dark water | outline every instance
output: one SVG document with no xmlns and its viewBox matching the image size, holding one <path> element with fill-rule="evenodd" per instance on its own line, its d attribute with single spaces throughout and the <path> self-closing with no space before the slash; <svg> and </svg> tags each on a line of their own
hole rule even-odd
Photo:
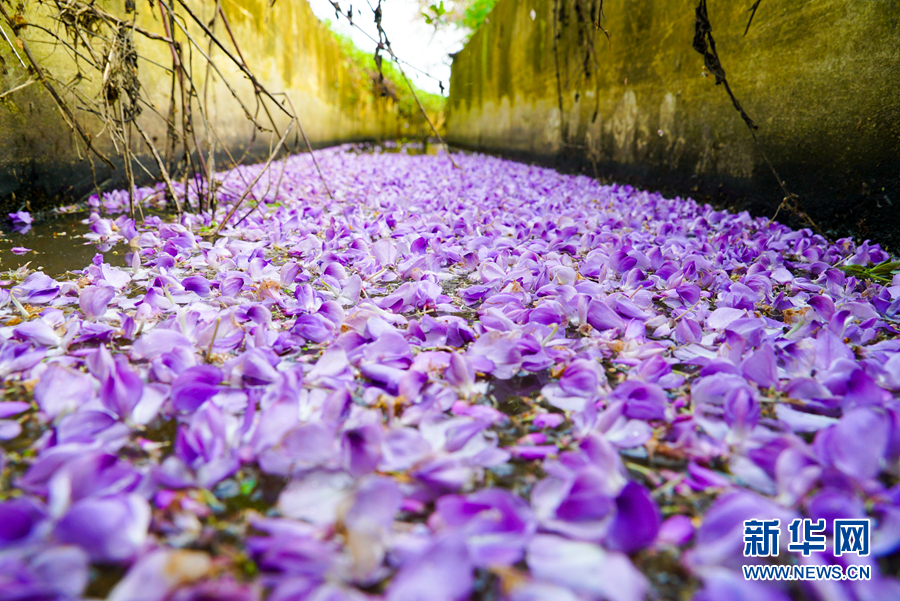
<svg viewBox="0 0 900 601">
<path fill-rule="evenodd" d="M 0 230 L 0 272 L 15 270 L 30 263 L 29 269 L 43 272 L 52 277 L 58 277 L 69 271 L 80 270 L 89 265 L 92 259 L 100 250 L 81 236 L 90 231 L 89 226 L 80 222 L 88 218 L 89 212 L 62 214 L 47 214 L 36 220 L 29 232 L 23 234 L 16 231 L 10 227 L 6 215 L 0 216 L 0 223 L 4 224 Z M 124 254 L 128 251 L 127 245 L 121 244 L 103 253 L 105 262 L 118 266 L 125 266 Z M 14 254 L 11 249 L 16 247 L 29 248 L 31 251 L 21 255 Z"/>
</svg>

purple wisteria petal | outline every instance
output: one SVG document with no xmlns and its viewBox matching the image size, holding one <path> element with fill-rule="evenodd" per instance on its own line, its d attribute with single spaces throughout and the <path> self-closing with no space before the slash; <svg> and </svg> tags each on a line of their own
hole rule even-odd
<svg viewBox="0 0 900 601">
<path fill-rule="evenodd" d="M 449 534 L 437 539 L 417 556 L 406 561 L 400 568 L 390 584 L 385 597 L 387 601 L 460 601 L 470 596 L 474 583 L 474 575 L 464 538 L 458 534 Z"/>
<path fill-rule="evenodd" d="M 210 282 L 202 276 L 190 276 L 181 281 L 181 285 L 187 290 L 195 293 L 202 297 L 207 297 L 210 293 Z"/>
<path fill-rule="evenodd" d="M 318 471 L 312 472 L 293 482 L 279 495 L 278 506 L 282 514 L 318 525 L 330 524 L 336 520 L 338 507 L 341 502 L 346 496 L 352 484 L 353 480 L 348 474 Z"/>
<path fill-rule="evenodd" d="M 95 396 L 92 378 L 88 375 L 53 363 L 42 375 L 34 390 L 34 397 L 38 405 L 49 417 L 53 418 L 62 413 L 76 410 L 89 402 Z"/>
<path fill-rule="evenodd" d="M 569 588 L 589 598 L 604 598 L 613 601 L 639 601 L 645 598 L 648 588 L 647 580 L 633 565 L 627 556 L 617 552 L 607 551 L 601 547 L 590 543 L 571 541 L 558 536 L 542 534 L 534 537 L 528 547 L 527 562 L 532 573 L 537 577 Z"/>
<path fill-rule="evenodd" d="M 656 384 L 627 381 L 617 386 L 611 396 L 616 399 L 624 400 L 625 406 L 624 414 L 629 417 L 646 420 L 657 419 L 664 419 L 668 399 L 664 390 Z"/>
<path fill-rule="evenodd" d="M 130 568 L 122 580 L 117 583 L 108 596 L 108 601 L 164 601 L 177 586 L 193 582 L 207 575 L 211 570 L 212 565 L 209 556 L 202 552 L 186 550 L 156 549 L 138 559 Z"/>
<path fill-rule="evenodd" d="M 42 319 L 36 319 L 14 327 L 13 335 L 16 339 L 30 342 L 36 345 L 48 347 L 55 347 L 59 345 L 61 341 L 61 337 L 55 332 L 54 328 Z"/>
<path fill-rule="evenodd" d="M 536 523 L 530 508 L 524 500 L 506 491 L 500 490 L 483 490 L 467 496 L 445 496 L 438 500 L 431 521 L 432 528 L 460 531 L 465 535 L 470 557 L 473 563 L 482 567 L 514 564 L 524 556 L 524 550 L 536 530 Z"/>
<path fill-rule="evenodd" d="M 129 417 L 132 411 L 141 399 L 144 385 L 138 374 L 133 371 L 126 358 L 122 355 L 117 355 L 115 359 L 111 357 L 105 347 L 101 346 L 97 352 L 98 356 L 99 371 L 96 375 L 100 381 L 100 400 L 107 409 L 122 418 Z"/>
<path fill-rule="evenodd" d="M 11 220 L 14 226 L 18 227 L 33 224 L 33 218 L 29 211 L 18 211 L 16 212 L 7 214 L 10 220 Z"/>
<path fill-rule="evenodd" d="M 845 414 L 837 424 L 817 433 L 814 446 L 821 461 L 826 465 L 830 465 L 852 478 L 863 481 L 874 477 L 879 471 L 881 462 L 886 449 L 888 437 L 888 425 L 882 416 L 869 409 L 855 409 Z"/>
<path fill-rule="evenodd" d="M 106 562 L 122 562 L 130 560 L 140 549 L 146 540 L 150 519 L 150 509 L 146 501 L 137 495 L 133 495 L 83 499 L 74 504 L 56 526 L 55 535 L 63 542 L 80 546 L 95 560 Z"/>
<path fill-rule="evenodd" d="M 108 304 L 115 296 L 115 290 L 109 287 L 89 286 L 82 290 L 79 296 L 79 306 L 87 319 L 93 320 L 103 316 L 107 309 Z"/>
<path fill-rule="evenodd" d="M 179 375 L 171 384 L 171 398 L 173 406 L 180 411 L 193 411 L 199 408 L 203 403 L 217 394 L 221 387 L 219 386 L 224 377 L 221 369 L 208 365 L 200 365 L 188 368 Z"/>
<path fill-rule="evenodd" d="M 469 354 L 477 370 L 488 373 L 500 379 L 509 379 L 518 371 L 522 361 L 521 353 L 513 338 L 500 332 L 491 331 L 484 334 L 470 347 Z"/>
<path fill-rule="evenodd" d="M 7 401 L 0 404 L 0 418 L 8 418 L 19 414 L 31 408 L 31 404 L 21 401 Z"/>
<path fill-rule="evenodd" d="M 39 503 L 26 497 L 8 500 L 0 503 L 0 546 L 5 547 L 19 542 L 28 537 L 33 531 L 35 527 L 45 516 L 45 510 Z"/>
<path fill-rule="evenodd" d="M 656 539 L 661 519 L 658 507 L 647 491 L 637 483 L 629 482 L 623 489 L 616 499 L 616 515 L 609 527 L 604 542 L 608 549 L 632 553 L 650 544 Z"/>
<path fill-rule="evenodd" d="M 603 301 L 594 299 L 589 303 L 587 311 L 587 322 L 594 328 L 599 331 L 603 331 L 624 328 L 625 322 L 618 314 Z"/>
<path fill-rule="evenodd" d="M 899 582 L 885 571 L 900 548 L 900 404 L 900 279 L 878 244 L 840 240 L 677 198 L 478 155 L 432 156 L 349 148 L 317 151 L 278 160 L 269 173 L 253 164 L 215 174 L 217 210 L 195 211 L 208 183 L 200 177 L 172 183 L 189 210 L 167 217 L 165 185 L 137 188 L 132 194 L 147 210 L 140 221 L 129 217 L 129 193 L 117 190 L 90 199 L 86 239 L 99 245 L 102 253 L 72 276 L 12 269 L 0 281 L 0 440 L 0 478 L 0 598 L 70 600 L 105 595 L 114 601 L 460 599 L 623 601 L 693 594 L 696 599 L 894 599 Z M 745 580 L 741 566 L 775 561 L 743 556 L 743 521 L 781 519 L 782 563 L 815 566 L 870 565 L 870 581 L 779 583 Z M 792 519 L 871 519 L 870 557 L 801 556 L 784 548 Z M 256 209 L 210 236 L 253 180 Z"/>
</svg>

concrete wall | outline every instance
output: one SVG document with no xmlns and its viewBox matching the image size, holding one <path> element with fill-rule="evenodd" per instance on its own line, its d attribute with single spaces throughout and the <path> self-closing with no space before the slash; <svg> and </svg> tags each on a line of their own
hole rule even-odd
<svg viewBox="0 0 900 601">
<path fill-rule="evenodd" d="M 600 0 L 501 0 L 485 24 L 454 59 L 449 102 L 448 135 L 450 143 L 580 170 L 641 185 L 771 215 L 784 196 L 723 88 L 704 74 L 702 57 L 692 49 L 696 0 L 605 0 L 603 26 L 610 34 L 609 40 L 590 23 Z M 763 0 L 747 36 L 743 36 L 751 1 L 709 0 L 709 15 L 722 64 L 734 93 L 759 126 L 758 139 L 791 191 L 797 193 L 814 219 L 832 235 L 854 234 L 900 247 L 900 0 Z M 554 31 L 560 36 L 554 51 Z"/>
<path fill-rule="evenodd" d="M 338 142 L 414 135 L 427 126 L 419 115 L 402 114 L 396 102 L 376 95 L 369 73 L 349 63 L 330 32 L 314 16 L 305 0 L 278 0 L 271 8 L 269 0 L 222 0 L 222 4 L 248 66 L 270 91 L 288 93 L 312 142 L 319 146 Z M 114 171 L 95 158 L 93 172 L 84 146 L 63 120 L 49 94 L 38 83 L 0 99 L 0 216 L 28 201 L 34 209 L 56 202 L 71 202 L 92 191 L 95 181 L 108 187 L 123 184 L 124 168 L 120 159 Z M 208 92 L 209 117 L 223 142 L 239 155 L 253 140 L 257 158 L 266 154 L 270 139 L 267 134 L 257 132 L 219 77 L 212 73 Z M 134 35 L 138 52 L 148 60 L 139 60 L 138 70 L 145 96 L 163 116 L 168 114 L 171 74 L 158 66 L 172 67 L 169 45 Z M 50 36 L 34 26 L 19 31 L 41 63 L 59 80 L 58 89 L 76 76 L 76 68 Z M 18 62 L 8 45 L 0 38 L 0 94 L 28 81 L 30 75 Z M 211 51 L 228 81 L 251 111 L 256 105 L 251 84 L 217 47 Z M 156 33 L 164 33 L 158 7 L 152 8 L 148 0 L 136 0 L 136 25 Z M 167 131 L 163 120 L 147 107 L 139 119 L 162 152 Z M 107 156 L 117 155 L 99 121 L 81 113 L 79 120 Z M 25 2 L 24 20 L 46 27 L 55 25 L 46 17 L 53 3 Z M 211 21 L 216 1 L 191 0 L 190 7 L 207 22 Z M 197 86 L 205 82 L 206 62 L 194 47 L 192 65 Z M 155 162 L 135 132 L 133 148 L 144 165 L 155 171 Z M 124 19 L 124 0 L 100 0 L 97 5 Z M 195 106 L 194 115 L 201 146 L 207 147 L 207 135 Z M 90 97 L 96 95 L 100 85 L 81 83 L 81 88 Z M 191 24 L 188 31 L 208 50 L 199 28 Z M 191 44 L 179 29 L 176 38 L 187 52 Z M 220 20 L 215 31 L 223 41 L 230 40 Z M 81 71 L 96 82 L 101 79 L 89 66 Z M 290 120 L 272 108 L 282 129 Z M 4 22 L 2 28 L 12 40 L 16 38 Z M 292 135 L 288 142 L 292 149 L 296 141 Z M 74 105 L 74 96 L 67 94 L 66 99 Z M 231 42 L 225 45 L 234 54 Z M 260 123 L 266 118 L 260 110 Z M 137 176 L 143 172 L 135 165 Z"/>
</svg>

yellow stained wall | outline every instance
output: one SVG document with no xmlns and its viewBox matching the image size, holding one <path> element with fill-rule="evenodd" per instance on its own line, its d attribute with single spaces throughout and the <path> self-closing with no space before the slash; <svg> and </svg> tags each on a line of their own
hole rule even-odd
<svg viewBox="0 0 900 601">
<path fill-rule="evenodd" d="M 487 22 L 454 58 L 449 101 L 448 140 L 458 145 L 576 167 L 647 186 L 660 186 L 702 198 L 714 197 L 770 215 L 784 196 L 724 89 L 703 73 L 703 57 L 692 49 L 695 0 L 604 0 L 602 25 L 609 33 L 609 40 L 589 20 L 599 0 L 500 0 Z M 900 245 L 900 4 L 894 0 L 763 0 L 746 37 L 744 33 L 751 1 L 708 0 L 709 15 L 719 54 L 734 93 L 757 124 L 759 141 L 790 188 L 831 234 L 853 233 Z"/>
<path fill-rule="evenodd" d="M 356 140 L 390 138 L 417 133 L 425 125 L 420 116 L 401 115 L 395 101 L 374 95 L 372 81 L 365 71 L 351 65 L 326 27 L 314 16 L 305 0 L 278 0 L 271 7 L 269 0 L 221 0 L 245 60 L 258 79 L 272 92 L 287 92 L 312 143 L 317 145 Z M 17 210 L 25 199 L 35 204 L 76 199 L 92 190 L 94 183 L 121 184 L 124 171 L 120 161 L 114 172 L 94 157 L 95 173 L 91 169 L 84 147 L 63 120 L 49 94 L 37 83 L 0 99 L 0 208 Z M 259 154 L 269 147 L 269 134 L 257 132 L 220 78 L 213 73 L 208 92 L 203 91 L 207 63 L 181 30 L 176 29 L 176 38 L 191 55 L 195 84 L 209 97 L 209 118 L 222 141 L 238 154 L 253 140 Z M 160 114 L 169 114 L 171 74 L 153 63 L 171 68 L 172 60 L 169 45 L 134 34 L 137 51 L 148 60 L 139 60 L 139 73 L 145 95 Z M 33 26 L 19 31 L 41 63 L 63 84 L 76 76 L 76 68 L 48 34 Z M 28 81 L 31 76 L 20 64 L 6 42 L 0 39 L 0 94 Z M 253 111 L 256 105 L 251 84 L 219 48 L 213 48 L 212 56 L 245 105 Z M 136 25 L 163 35 L 164 31 L 157 1 L 136 0 Z M 95 138 L 97 146 L 110 157 L 116 154 L 110 138 L 98 120 L 82 114 L 78 119 Z M 162 152 L 167 130 L 163 120 L 146 108 L 139 120 Z M 28 1 L 22 14 L 25 20 L 48 28 L 55 24 L 47 17 L 54 4 Z M 191 0 L 188 5 L 207 23 L 212 19 L 216 1 Z M 184 10 L 176 6 L 176 12 L 184 17 L 189 33 L 207 52 L 208 46 L 199 27 L 192 23 Z M 154 160 L 135 132 L 132 147 L 144 165 L 155 168 Z M 100 0 L 97 4 L 110 13 L 125 19 L 124 0 Z M 100 76 L 88 66 L 81 70 L 93 82 L 81 85 L 90 97 L 98 93 Z M 202 147 L 208 144 L 201 117 L 194 108 L 194 121 Z M 231 53 L 237 54 L 220 20 L 215 31 Z M 271 107 L 280 128 L 287 126 L 290 118 Z M 0 27 L 14 41 L 14 33 L 3 23 Z M 259 111 L 259 122 L 265 124 L 265 113 Z M 71 94 L 66 95 L 67 102 L 76 103 Z"/>
</svg>

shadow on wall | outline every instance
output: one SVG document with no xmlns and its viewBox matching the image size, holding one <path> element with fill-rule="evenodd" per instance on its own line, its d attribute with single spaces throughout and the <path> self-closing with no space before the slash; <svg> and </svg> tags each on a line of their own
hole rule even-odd
<svg viewBox="0 0 900 601">
<path fill-rule="evenodd" d="M 728 96 L 694 48 L 695 4 L 672 0 L 500 0 L 487 22 L 454 59 L 449 102 L 448 139 L 453 144 L 684 195 L 771 217 L 786 196 Z M 785 184 L 824 232 L 834 237 L 850 234 L 900 248 L 900 56 L 900 3 L 892 0 L 826 0 L 803 3 L 763 0 L 748 31 L 750 2 L 708 1 L 708 11 L 716 46 L 732 91 L 757 126 L 758 141 Z M 806 225 L 796 214 L 783 209 L 778 218 L 795 226 Z"/>
</svg>

